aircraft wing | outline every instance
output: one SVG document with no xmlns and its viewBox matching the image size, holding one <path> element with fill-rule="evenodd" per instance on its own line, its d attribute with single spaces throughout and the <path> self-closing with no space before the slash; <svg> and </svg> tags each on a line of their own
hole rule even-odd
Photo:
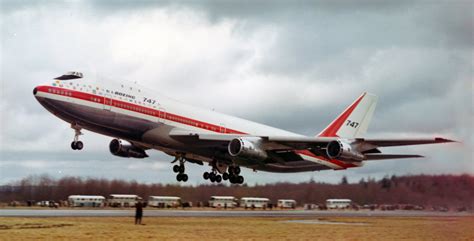
<svg viewBox="0 0 474 241">
<path fill-rule="evenodd" d="M 301 150 L 318 147 L 325 147 L 329 142 L 338 139 L 331 137 L 315 137 L 317 138 L 300 136 L 295 137 L 265 136 L 257 136 L 237 134 L 222 134 L 206 133 L 194 132 L 186 130 L 175 129 L 170 132 L 169 136 L 184 142 L 196 143 L 197 142 L 202 142 L 209 144 L 215 143 L 215 144 L 220 146 L 225 143 L 226 144 L 236 138 L 249 138 L 255 137 L 263 139 L 263 144 L 266 151 L 277 150 Z"/>
<path fill-rule="evenodd" d="M 186 142 L 206 142 L 210 144 L 214 143 L 220 146 L 227 143 L 236 138 L 257 137 L 263 139 L 263 148 L 267 151 L 318 149 L 322 149 L 326 147 L 329 142 L 342 139 L 337 137 L 319 137 L 291 136 L 287 137 L 283 136 L 256 136 L 236 134 L 224 134 L 204 133 L 194 132 L 187 130 L 181 130 L 177 129 L 170 132 L 170 136 Z M 379 147 L 402 146 L 409 145 L 432 144 L 454 142 L 454 141 L 448 139 L 436 137 L 437 138 L 411 139 L 363 139 L 365 138 L 347 139 L 353 145 L 358 145 L 361 152 L 363 151 L 374 150 Z M 390 159 L 388 156 L 382 159 Z M 381 153 L 377 149 L 376 153 Z M 392 158 L 396 158 L 394 155 Z"/>
</svg>

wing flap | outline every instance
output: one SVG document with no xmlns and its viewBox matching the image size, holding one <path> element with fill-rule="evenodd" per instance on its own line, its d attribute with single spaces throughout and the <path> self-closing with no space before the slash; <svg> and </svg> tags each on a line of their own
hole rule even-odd
<svg viewBox="0 0 474 241">
<path fill-rule="evenodd" d="M 169 136 L 174 138 L 183 139 L 195 140 L 208 141 L 221 141 L 226 142 L 238 137 L 242 137 L 242 135 L 230 134 L 223 134 L 225 133 L 219 134 L 209 133 L 199 132 L 195 132 L 187 130 L 179 129 L 175 128 L 169 132 Z"/>
<path fill-rule="evenodd" d="M 328 143 L 332 141 L 338 139 L 333 137 L 309 137 L 301 136 L 289 137 L 275 136 L 272 136 L 264 138 L 268 143 L 274 143 L 275 148 L 272 150 L 285 150 L 283 149 L 292 150 L 301 150 L 313 148 L 322 148 L 326 147 Z M 279 148 L 276 147 L 279 146 Z"/>
</svg>

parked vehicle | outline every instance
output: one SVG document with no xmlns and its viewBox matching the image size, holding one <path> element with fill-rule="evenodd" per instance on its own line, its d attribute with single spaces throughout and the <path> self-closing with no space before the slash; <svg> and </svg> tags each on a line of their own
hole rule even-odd
<svg viewBox="0 0 474 241">
<path fill-rule="evenodd" d="M 175 208 L 181 206 L 181 199 L 180 197 L 170 196 L 149 196 L 148 200 L 148 204 L 150 207 L 163 208 Z"/>
<path fill-rule="evenodd" d="M 291 199 L 279 199 L 277 202 L 277 207 L 281 208 L 282 209 L 295 209 L 297 204 L 295 200 Z"/>
<path fill-rule="evenodd" d="M 136 203 L 141 200 L 143 199 L 137 195 L 123 194 L 111 194 L 108 199 L 107 202 L 109 206 L 114 207 L 135 207 Z"/>
<path fill-rule="evenodd" d="M 244 197 L 240 199 L 240 207 L 249 208 L 261 208 L 266 209 L 270 200 L 268 198 L 250 197 Z"/>
<path fill-rule="evenodd" d="M 69 195 L 68 200 L 69 206 L 74 207 L 103 207 L 105 203 L 106 199 L 102 196 L 84 195 Z"/>
<path fill-rule="evenodd" d="M 229 208 L 233 208 L 237 206 L 238 201 L 239 200 L 232 196 L 211 196 L 211 197 L 209 201 L 209 207 L 218 208 L 222 207 Z"/>
<path fill-rule="evenodd" d="M 345 209 L 350 207 L 352 203 L 353 202 L 349 199 L 327 199 L 326 201 L 326 205 L 328 209 Z"/>
</svg>

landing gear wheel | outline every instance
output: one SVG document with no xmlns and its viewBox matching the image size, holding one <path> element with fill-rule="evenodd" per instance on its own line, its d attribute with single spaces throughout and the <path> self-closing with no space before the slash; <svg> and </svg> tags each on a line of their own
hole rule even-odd
<svg viewBox="0 0 474 241">
<path fill-rule="evenodd" d="M 76 124 L 71 124 L 71 128 L 74 129 L 75 132 L 73 142 L 71 144 L 71 148 L 74 150 L 82 150 L 84 146 L 84 144 L 80 141 L 79 140 L 79 136 L 82 135 L 81 131 L 81 127 L 75 123 Z"/>
<path fill-rule="evenodd" d="M 224 180 L 228 180 L 229 178 L 229 174 L 225 172 L 224 174 L 223 172 L 222 179 Z"/>
<path fill-rule="evenodd" d="M 243 184 L 244 180 L 243 176 L 238 176 L 237 179 L 237 183 L 239 184 Z"/>
<path fill-rule="evenodd" d="M 229 177 L 229 179 L 230 183 L 235 184 L 236 182 L 236 177 L 232 175 L 232 176 Z"/>
<path fill-rule="evenodd" d="M 185 172 L 185 168 L 184 165 L 180 165 L 179 167 L 179 171 L 180 173 L 184 173 Z"/>
<path fill-rule="evenodd" d="M 184 183 L 185 182 L 188 180 L 188 175 L 186 174 L 180 174 L 181 175 L 181 179 Z"/>
<path fill-rule="evenodd" d="M 84 145 L 83 144 L 81 141 L 73 141 L 71 144 L 71 148 L 74 150 L 82 150 Z"/>
<path fill-rule="evenodd" d="M 77 150 L 82 150 L 84 146 L 85 145 L 81 142 L 83 141 L 77 141 L 75 144 Z"/>
<path fill-rule="evenodd" d="M 241 171 L 240 167 L 238 166 L 234 167 L 233 170 L 234 174 L 239 175 Z"/>
<path fill-rule="evenodd" d="M 72 142 L 71 143 L 71 147 L 73 150 L 77 150 L 76 146 L 74 141 Z"/>
<path fill-rule="evenodd" d="M 182 179 L 181 178 L 181 174 L 178 174 L 176 177 L 176 179 L 179 183 Z"/>
<path fill-rule="evenodd" d="M 208 180 L 210 176 L 211 175 L 207 172 L 204 172 L 203 177 L 205 180 Z"/>
<path fill-rule="evenodd" d="M 222 181 L 222 177 L 220 175 L 216 175 L 216 179 L 215 177 L 217 183 L 220 183 Z"/>
<path fill-rule="evenodd" d="M 176 165 L 173 166 L 173 170 L 176 174 L 177 173 L 180 171 L 180 166 Z"/>
<path fill-rule="evenodd" d="M 211 173 L 209 177 L 209 179 L 211 182 L 215 182 L 216 180 L 216 175 L 213 173 Z"/>
</svg>

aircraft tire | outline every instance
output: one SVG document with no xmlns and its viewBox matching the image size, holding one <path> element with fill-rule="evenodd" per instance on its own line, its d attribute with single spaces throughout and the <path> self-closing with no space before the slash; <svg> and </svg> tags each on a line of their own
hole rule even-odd
<svg viewBox="0 0 474 241">
<path fill-rule="evenodd" d="M 204 172 L 203 174 L 203 178 L 206 180 L 208 180 L 210 178 L 210 174 L 208 172 Z"/>
<path fill-rule="evenodd" d="M 209 179 L 211 182 L 215 182 L 216 181 L 216 177 L 215 174 L 211 173 L 209 177 Z"/>
<path fill-rule="evenodd" d="M 173 171 L 176 173 L 178 173 L 180 169 L 178 165 L 174 165 L 173 167 Z"/>
<path fill-rule="evenodd" d="M 226 171 L 224 174 L 223 172 L 222 179 L 224 180 L 228 180 L 229 179 L 229 175 Z"/>
<path fill-rule="evenodd" d="M 183 182 L 187 182 L 188 178 L 188 175 L 186 174 L 181 174 L 181 178 Z"/>
<path fill-rule="evenodd" d="M 180 173 L 184 173 L 185 171 L 185 166 L 184 165 L 180 165 L 179 167 L 179 171 Z"/>
<path fill-rule="evenodd" d="M 219 183 L 222 181 L 222 177 L 220 175 L 216 175 L 216 182 Z"/>
<path fill-rule="evenodd" d="M 238 176 L 237 178 L 237 182 L 240 184 L 243 184 L 244 180 L 243 176 Z"/>
<path fill-rule="evenodd" d="M 77 150 L 76 146 L 74 141 L 72 142 L 71 143 L 71 147 L 73 150 Z"/>
<path fill-rule="evenodd" d="M 182 178 L 181 180 L 181 174 L 179 174 L 176 176 L 176 180 L 179 182 L 181 182 Z"/>
<path fill-rule="evenodd" d="M 78 150 L 82 150 L 84 146 L 83 142 L 81 141 L 77 141 L 75 144 L 76 149 Z"/>
<path fill-rule="evenodd" d="M 238 166 L 236 166 L 233 171 L 234 171 L 234 174 L 239 175 L 241 171 L 240 167 Z"/>
</svg>

